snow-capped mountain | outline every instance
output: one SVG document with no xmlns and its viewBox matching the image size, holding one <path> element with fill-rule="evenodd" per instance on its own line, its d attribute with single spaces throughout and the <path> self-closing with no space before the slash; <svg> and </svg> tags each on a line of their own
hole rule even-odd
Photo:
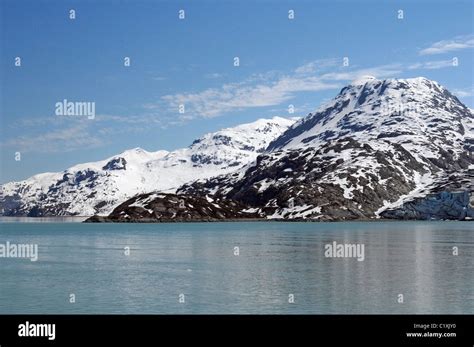
<svg viewBox="0 0 474 347">
<path fill-rule="evenodd" d="M 249 123 L 207 134 L 193 142 L 191 146 L 170 152 L 164 151 L 148 152 L 140 148 L 132 149 L 102 161 L 76 165 L 62 172 L 40 174 L 19 182 L 11 182 L 3 185 L 0 206 L 4 215 L 12 215 L 43 216 L 108 214 L 119 203 L 137 194 L 155 191 L 172 191 L 183 184 L 192 180 L 206 178 L 235 171 L 255 159 L 259 153 L 263 152 L 270 142 L 283 133 L 296 120 L 276 117 L 271 119 L 262 119 Z"/>
<path fill-rule="evenodd" d="M 235 218 L 249 214 L 271 219 L 296 219 L 303 218 L 329 220 L 378 218 L 461 219 L 474 218 L 473 201 L 474 151 L 474 117 L 470 110 L 446 89 L 437 83 L 424 78 L 378 80 L 372 77 L 363 77 L 347 86 L 331 101 L 297 122 L 271 143 L 265 152 L 239 171 L 183 185 L 176 191 L 179 197 L 206 197 L 214 201 L 233 201 L 244 207 L 234 213 Z M 136 197 L 134 201 L 126 202 L 111 214 L 114 219 L 127 221 L 132 212 L 131 207 L 134 202 L 142 201 L 138 207 L 150 219 L 160 219 L 161 213 L 153 210 L 153 200 L 146 201 Z M 160 200 L 168 199 L 161 195 Z"/>
</svg>

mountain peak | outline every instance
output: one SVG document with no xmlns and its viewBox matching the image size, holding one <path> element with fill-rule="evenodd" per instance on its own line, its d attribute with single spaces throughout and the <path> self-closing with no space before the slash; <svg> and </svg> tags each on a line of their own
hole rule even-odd
<svg viewBox="0 0 474 347">
<path fill-rule="evenodd" d="M 369 82 L 372 82 L 378 80 L 373 76 L 367 75 L 363 75 L 353 80 L 350 84 L 350 85 L 355 86 L 360 86 L 364 85 Z"/>
<path fill-rule="evenodd" d="M 464 126 L 461 121 L 469 111 L 462 103 L 438 83 L 422 77 L 406 79 L 394 79 L 378 80 L 371 76 L 363 76 L 342 89 L 336 97 L 321 107 L 315 112 L 297 122 L 281 136 L 270 144 L 267 150 L 310 147 L 317 148 L 332 140 L 349 136 L 356 139 L 367 140 L 375 138 L 383 138 L 387 141 L 404 143 L 410 137 L 416 140 L 417 136 L 432 136 L 433 141 L 449 141 L 458 142 L 464 131 Z M 434 151 L 431 155 L 436 156 L 438 152 Z"/>
<path fill-rule="evenodd" d="M 149 153 L 149 152 L 145 150 L 140 147 L 135 147 L 135 148 L 124 150 L 120 155 L 124 156 L 125 155 L 141 154 L 145 153 Z"/>
<path fill-rule="evenodd" d="M 423 88 L 429 88 L 436 87 L 442 89 L 441 85 L 437 82 L 421 76 L 417 77 L 403 79 L 399 78 L 377 79 L 376 77 L 368 75 L 362 75 L 352 81 L 350 84 L 341 90 L 349 90 L 351 86 L 354 87 L 361 87 L 367 85 L 381 85 L 390 86 L 404 85 L 408 87 Z"/>
</svg>

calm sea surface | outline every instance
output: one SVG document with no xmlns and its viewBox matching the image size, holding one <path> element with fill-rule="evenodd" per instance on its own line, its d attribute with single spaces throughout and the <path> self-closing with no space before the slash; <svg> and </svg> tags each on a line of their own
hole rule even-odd
<svg viewBox="0 0 474 347">
<path fill-rule="evenodd" d="M 28 259 L 0 258 L 0 313 L 152 313 L 156 314 L 193 313 L 287 313 L 291 314 L 374 313 L 474 313 L 474 222 L 375 222 L 297 223 L 270 222 L 240 223 L 112 224 L 51 223 L 44 221 L 40 223 L 0 222 L 0 243 L 38 244 L 38 259 L 35 263 Z M 326 258 L 324 246 L 335 241 L 339 243 L 364 244 L 365 260 L 360 262 L 355 258 Z M 70 294 L 75 294 L 76 303 L 70 303 Z M 453 255 L 453 247 L 458 247 L 459 255 Z M 126 247 L 130 247 L 130 255 L 125 255 Z M 397 301 L 403 293 L 403 304 Z"/>
</svg>

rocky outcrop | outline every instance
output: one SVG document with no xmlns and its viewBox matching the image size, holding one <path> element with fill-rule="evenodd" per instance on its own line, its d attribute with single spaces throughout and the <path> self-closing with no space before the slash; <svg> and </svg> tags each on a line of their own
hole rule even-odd
<svg viewBox="0 0 474 347">
<path fill-rule="evenodd" d="M 84 222 L 200 222 L 259 219 L 259 215 L 251 211 L 246 210 L 243 204 L 230 200 L 219 200 L 215 201 L 210 198 L 170 194 L 150 193 L 137 196 L 126 201 L 114 209 L 112 213 L 107 217 L 101 216 L 94 216 L 89 218 Z"/>
</svg>

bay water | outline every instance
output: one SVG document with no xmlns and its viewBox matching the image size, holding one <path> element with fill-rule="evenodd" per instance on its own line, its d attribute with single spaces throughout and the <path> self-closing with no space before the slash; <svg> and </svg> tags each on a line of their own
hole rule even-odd
<svg viewBox="0 0 474 347">
<path fill-rule="evenodd" d="M 0 313 L 78 314 L 82 313 L 161 314 L 379 314 L 413 313 L 418 314 L 474 313 L 474 224 L 470 222 L 398 221 L 313 223 L 283 222 L 169 223 L 155 224 L 94 224 L 29 220 L 29 222 L 7 219 L 0 223 L 0 244 L 37 244 L 38 260 L 0 257 Z M 364 245 L 364 257 L 362 261 L 354 257 L 327 257 L 326 246 L 335 243 Z"/>
</svg>

